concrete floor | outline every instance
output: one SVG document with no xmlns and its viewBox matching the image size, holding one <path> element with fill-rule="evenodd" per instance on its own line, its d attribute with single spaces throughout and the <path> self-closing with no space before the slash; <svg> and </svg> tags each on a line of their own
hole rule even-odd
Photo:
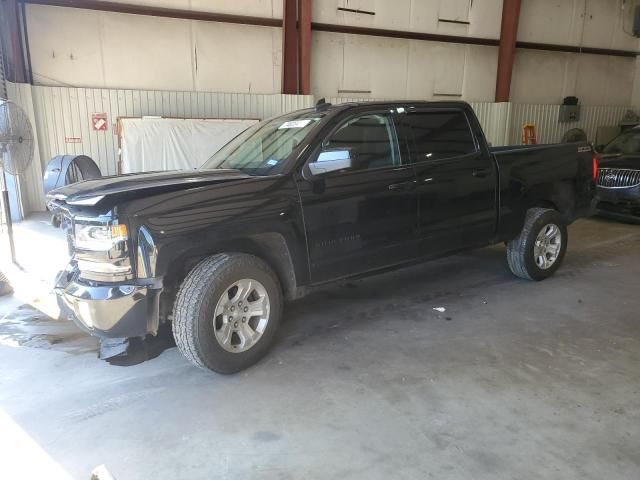
<svg viewBox="0 0 640 480">
<path fill-rule="evenodd" d="M 97 360 L 89 339 L 70 341 L 58 332 L 53 342 L 14 342 L 6 320 L 0 350 L 0 431 L 9 432 L 0 448 L 0 469 L 20 465 L 25 479 L 36 468 L 49 468 L 62 478 L 86 478 L 93 467 L 105 463 L 118 480 L 150 478 L 371 479 L 633 479 L 640 478 L 640 227 L 589 219 L 573 225 L 566 263 L 554 278 L 537 284 L 516 279 L 507 270 L 503 247 L 493 247 L 366 280 L 330 287 L 288 307 L 276 346 L 263 362 L 239 375 L 224 377 L 193 368 L 173 347 L 154 359 L 132 367 L 116 367 Z M 21 478 L 15 471 L 5 478 Z"/>
</svg>

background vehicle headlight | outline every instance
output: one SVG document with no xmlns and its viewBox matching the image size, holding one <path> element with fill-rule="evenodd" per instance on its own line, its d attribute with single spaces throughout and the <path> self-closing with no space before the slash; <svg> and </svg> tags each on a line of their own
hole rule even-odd
<svg viewBox="0 0 640 480">
<path fill-rule="evenodd" d="M 127 240 L 128 234 L 126 224 L 111 223 L 74 223 L 74 245 L 77 249 L 96 251 L 109 251 L 120 243 Z"/>
</svg>

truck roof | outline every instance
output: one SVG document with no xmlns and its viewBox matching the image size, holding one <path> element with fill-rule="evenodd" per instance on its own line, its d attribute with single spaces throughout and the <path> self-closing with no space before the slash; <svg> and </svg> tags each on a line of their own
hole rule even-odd
<svg viewBox="0 0 640 480">
<path fill-rule="evenodd" d="M 409 100 L 386 100 L 382 101 L 349 102 L 337 104 L 325 103 L 316 104 L 315 109 L 322 108 L 323 111 L 334 110 L 345 110 L 358 107 L 367 106 L 379 106 L 383 107 L 396 106 L 427 106 L 463 108 L 470 107 L 468 103 L 464 101 L 431 101 Z"/>
</svg>

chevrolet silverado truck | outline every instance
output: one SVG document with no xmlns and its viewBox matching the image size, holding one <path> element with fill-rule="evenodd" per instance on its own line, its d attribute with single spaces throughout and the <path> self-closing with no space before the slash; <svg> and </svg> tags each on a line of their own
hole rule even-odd
<svg viewBox="0 0 640 480">
<path fill-rule="evenodd" d="M 58 275 L 55 289 L 62 310 L 85 331 L 112 342 L 155 334 L 162 325 L 170 325 L 178 348 L 194 365 L 221 373 L 234 373 L 253 364 L 267 353 L 283 315 L 284 301 L 299 298 L 317 285 L 378 272 L 489 245 L 505 242 L 507 262 L 515 276 L 538 281 L 551 276 L 562 263 L 568 243 L 567 224 L 591 211 L 598 162 L 587 143 L 490 148 L 472 108 L 464 102 L 414 102 L 402 101 L 333 105 L 326 103 L 261 122 L 245 131 L 212 156 L 199 170 L 131 174 L 81 182 L 50 192 L 48 202 L 65 216 L 72 258 L 67 268 Z"/>
</svg>

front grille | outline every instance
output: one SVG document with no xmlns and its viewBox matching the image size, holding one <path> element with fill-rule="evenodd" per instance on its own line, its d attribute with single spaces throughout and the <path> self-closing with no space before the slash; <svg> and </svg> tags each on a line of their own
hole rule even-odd
<svg viewBox="0 0 640 480">
<path fill-rule="evenodd" d="M 613 168 L 601 168 L 598 172 L 598 177 L 597 182 L 598 186 L 608 188 L 622 188 L 635 187 L 640 185 L 640 170 L 621 169 Z"/>
</svg>

